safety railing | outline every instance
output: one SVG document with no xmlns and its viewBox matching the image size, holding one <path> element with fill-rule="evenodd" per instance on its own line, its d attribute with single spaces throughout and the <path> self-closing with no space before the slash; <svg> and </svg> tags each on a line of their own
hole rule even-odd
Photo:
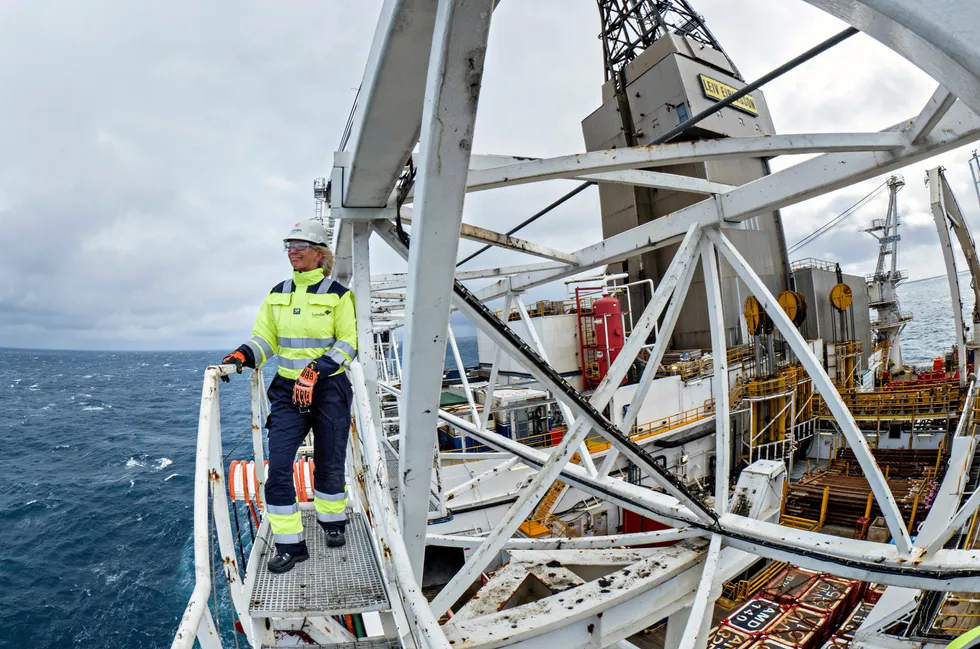
<svg viewBox="0 0 980 649">
<path fill-rule="evenodd" d="M 754 444 L 749 446 L 749 464 L 759 460 L 785 460 L 793 450 L 793 440 L 787 438 L 762 444 Z"/>
<path fill-rule="evenodd" d="M 745 382 L 745 394 L 747 398 L 754 399 L 763 398 L 786 393 L 795 388 L 798 381 L 801 370 L 798 366 L 792 365 L 785 368 L 777 377 L 766 379 L 750 379 Z"/>
<path fill-rule="evenodd" d="M 837 263 L 829 261 L 812 258 L 805 258 L 791 262 L 791 270 L 795 271 L 807 269 L 814 269 L 832 272 L 836 272 L 837 267 Z"/>
<path fill-rule="evenodd" d="M 959 387 L 943 383 L 912 390 L 891 390 L 875 392 L 844 393 L 840 396 L 854 416 L 884 418 L 936 416 L 946 416 L 960 408 L 961 402 L 961 393 Z M 814 409 L 822 417 L 833 417 L 821 396 L 814 395 Z"/>
<path fill-rule="evenodd" d="M 671 415 L 662 419 L 658 419 L 636 427 L 629 433 L 630 439 L 635 442 L 650 438 L 710 417 L 714 416 L 713 400 L 707 400 L 703 405 Z M 592 433 L 587 437 L 585 442 L 591 455 L 609 449 L 611 445 L 609 441 L 596 433 Z"/>
<path fill-rule="evenodd" d="M 195 578 L 195 585 L 172 644 L 172 649 L 190 649 L 198 639 L 204 647 L 221 647 L 221 642 L 208 603 L 213 588 L 214 560 L 210 547 L 211 535 L 210 521 L 213 517 L 224 574 L 227 580 L 233 607 L 248 641 L 255 646 L 255 635 L 248 612 L 247 594 L 236 556 L 229 513 L 229 505 L 223 463 L 219 400 L 219 378 L 235 371 L 234 365 L 208 367 L 205 372 L 199 418 L 195 473 L 193 526 Z M 250 377 L 250 384 L 252 415 L 251 419 L 253 450 L 260 494 L 264 495 L 265 473 L 261 432 L 265 403 L 261 370 L 255 370 Z"/>
<path fill-rule="evenodd" d="M 736 580 L 725 582 L 722 586 L 722 598 L 728 601 L 723 603 L 719 598 L 719 605 L 728 610 L 732 610 L 737 603 L 753 595 L 761 589 L 789 564 L 782 562 L 772 562 L 750 579 Z"/>
<path fill-rule="evenodd" d="M 195 585 L 172 644 L 172 649 L 191 649 L 197 639 L 203 647 L 222 647 L 208 602 L 215 586 L 212 577 L 215 565 L 210 547 L 212 531 L 209 523 L 213 517 L 223 571 L 228 583 L 233 608 L 249 643 L 257 647 L 260 640 L 248 612 L 247 586 L 240 572 L 231 527 L 227 483 L 223 466 L 219 402 L 219 378 L 235 371 L 234 365 L 208 367 L 205 373 L 198 429 L 194 500 L 194 545 Z M 389 598 L 402 636 L 411 635 L 420 649 L 450 649 L 412 571 L 399 525 L 397 512 L 391 498 L 382 447 L 375 428 L 362 367 L 355 360 L 349 371 L 354 390 L 356 413 L 351 449 L 358 490 L 386 586 L 398 596 Z M 261 371 L 256 369 L 250 376 L 251 419 L 254 465 L 260 502 L 264 502 L 265 471 L 261 427 L 268 411 Z"/>
</svg>

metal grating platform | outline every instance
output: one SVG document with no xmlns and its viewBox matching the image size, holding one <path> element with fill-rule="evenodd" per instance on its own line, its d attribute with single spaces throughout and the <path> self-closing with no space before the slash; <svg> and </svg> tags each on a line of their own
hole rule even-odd
<svg viewBox="0 0 980 649">
<path fill-rule="evenodd" d="M 367 527 L 362 514 L 349 512 L 346 530 L 346 545 L 340 548 L 327 548 L 325 535 L 317 523 L 314 511 L 303 511 L 303 520 L 310 558 L 283 575 L 268 572 L 267 563 L 274 550 L 269 529 L 263 539 L 265 548 L 262 552 L 250 599 L 249 610 L 252 617 L 271 617 L 294 618 L 385 610 L 390 608 L 378 565 L 372 550 Z"/>
<path fill-rule="evenodd" d="M 402 649 L 399 641 L 395 638 L 364 638 L 356 642 L 352 642 L 331 644 L 301 645 L 305 649 Z M 261 649 L 280 649 L 284 645 L 275 645 L 277 646 L 264 647 Z M 297 645 L 287 645 L 294 648 Z"/>
</svg>

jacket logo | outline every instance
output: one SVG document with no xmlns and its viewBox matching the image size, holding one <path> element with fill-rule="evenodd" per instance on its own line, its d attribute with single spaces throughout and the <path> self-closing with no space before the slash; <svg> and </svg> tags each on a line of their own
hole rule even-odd
<svg viewBox="0 0 980 649">
<path fill-rule="evenodd" d="M 314 312 L 311 314 L 313 318 L 322 317 L 327 315 L 331 312 L 328 308 L 321 313 L 319 312 Z"/>
<path fill-rule="evenodd" d="M 295 315 L 299 315 L 301 313 L 301 309 L 299 308 L 294 308 L 293 310 L 293 314 Z"/>
</svg>

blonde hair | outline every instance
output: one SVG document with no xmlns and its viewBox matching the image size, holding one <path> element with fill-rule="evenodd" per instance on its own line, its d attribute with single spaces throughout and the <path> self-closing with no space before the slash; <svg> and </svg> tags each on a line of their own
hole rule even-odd
<svg viewBox="0 0 980 649">
<path fill-rule="evenodd" d="M 315 246 L 315 250 L 322 253 L 323 257 L 320 261 L 319 266 L 323 271 L 325 277 L 330 277 L 334 266 L 334 255 L 330 248 L 326 246 Z"/>
</svg>

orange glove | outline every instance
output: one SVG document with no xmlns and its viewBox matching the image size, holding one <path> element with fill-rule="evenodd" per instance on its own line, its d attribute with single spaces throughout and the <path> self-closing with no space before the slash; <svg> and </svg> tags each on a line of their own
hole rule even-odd
<svg viewBox="0 0 980 649">
<path fill-rule="evenodd" d="M 246 360 L 244 354 L 240 351 L 236 351 L 226 356 L 222 361 L 221 364 L 235 364 L 237 373 L 241 374 L 243 366 Z M 222 376 L 221 379 L 225 382 L 230 382 L 229 376 Z"/>
<path fill-rule="evenodd" d="M 313 390 L 318 378 L 319 373 L 316 369 L 316 362 L 314 361 L 307 366 L 296 380 L 294 385 L 293 396 L 293 403 L 301 407 L 308 407 L 312 405 Z"/>
</svg>

